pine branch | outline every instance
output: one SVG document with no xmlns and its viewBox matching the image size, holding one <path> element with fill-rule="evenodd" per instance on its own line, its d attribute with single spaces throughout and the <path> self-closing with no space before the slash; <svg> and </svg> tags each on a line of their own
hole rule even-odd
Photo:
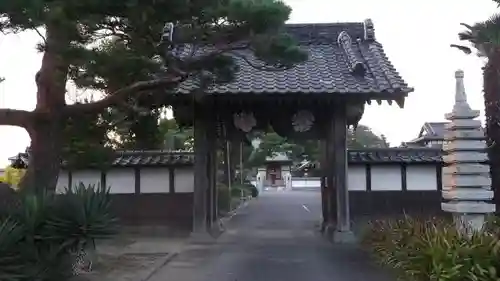
<svg viewBox="0 0 500 281">
<path fill-rule="evenodd" d="M 104 98 L 98 101 L 90 103 L 74 104 L 65 106 L 64 112 L 66 115 L 70 115 L 103 111 L 106 108 L 120 104 L 131 96 L 134 95 L 140 95 L 145 91 L 165 87 L 176 86 L 188 77 L 178 76 L 177 77 L 163 78 L 147 81 L 141 81 L 116 91 L 108 95 Z"/>
<path fill-rule="evenodd" d="M 4 108 L 0 110 L 0 126 L 15 126 L 19 127 L 28 128 L 34 115 L 34 112 L 27 111 L 23 110 L 20 110 Z"/>
</svg>

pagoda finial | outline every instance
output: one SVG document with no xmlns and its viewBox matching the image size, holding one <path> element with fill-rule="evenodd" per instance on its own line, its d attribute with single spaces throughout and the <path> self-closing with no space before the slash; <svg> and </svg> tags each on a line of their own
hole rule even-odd
<svg viewBox="0 0 500 281">
<path fill-rule="evenodd" d="M 464 85 L 464 71 L 462 70 L 457 70 L 455 73 L 456 84 L 455 99 L 455 103 L 453 109 L 454 112 L 463 112 L 464 110 L 468 112 L 471 111 L 471 108 L 467 101 L 467 98 Z"/>
</svg>

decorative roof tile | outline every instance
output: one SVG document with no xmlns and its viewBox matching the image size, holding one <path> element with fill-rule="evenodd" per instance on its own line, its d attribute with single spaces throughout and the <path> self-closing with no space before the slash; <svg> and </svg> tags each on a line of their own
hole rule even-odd
<svg viewBox="0 0 500 281">
<path fill-rule="evenodd" d="M 313 94 L 363 94 L 369 98 L 401 99 L 414 90 L 406 84 L 387 57 L 381 44 L 375 40 L 373 25 L 369 20 L 362 23 L 297 24 L 286 25 L 286 32 L 295 37 L 299 44 L 309 55 L 309 60 L 293 68 L 282 71 L 263 71 L 255 69 L 239 57 L 235 57 L 240 69 L 233 82 L 226 84 L 214 85 L 207 90 L 208 93 L 217 94 L 283 94 L 290 93 Z M 198 83 L 194 80 L 188 80 L 181 84 L 178 90 L 181 93 L 188 93 L 197 88 Z M 257 60 L 248 52 L 243 51 L 242 55 L 244 55 L 253 61 Z"/>
</svg>

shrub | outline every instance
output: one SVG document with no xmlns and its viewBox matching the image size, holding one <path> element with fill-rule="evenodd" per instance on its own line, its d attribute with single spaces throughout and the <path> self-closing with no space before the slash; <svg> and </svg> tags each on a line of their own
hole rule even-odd
<svg viewBox="0 0 500 281">
<path fill-rule="evenodd" d="M 4 175 L 0 177 L 0 182 L 6 183 L 16 188 L 19 184 L 26 171 L 25 169 L 18 169 L 12 167 L 12 166 L 8 166 L 5 168 Z"/>
<path fill-rule="evenodd" d="M 221 183 L 217 183 L 218 194 L 217 192 L 218 200 L 217 199 L 218 208 L 219 212 L 229 212 L 230 208 L 230 203 L 231 197 L 230 195 L 228 186 L 225 185 Z"/>
<path fill-rule="evenodd" d="M 109 194 L 108 189 L 90 186 L 86 187 L 81 184 L 72 190 L 67 190 L 64 194 L 56 195 L 51 193 L 41 194 L 34 194 L 26 192 L 17 193 L 19 203 L 7 209 L 6 214 L 0 221 L 0 280 L 26 281 L 31 280 L 47 281 L 51 280 L 66 280 L 72 275 L 75 258 L 75 254 L 86 248 L 96 239 L 110 238 L 116 231 L 116 219 L 111 215 Z"/>
<path fill-rule="evenodd" d="M 363 243 L 371 250 L 379 262 L 394 269 L 399 274 L 407 280 L 426 281 L 433 280 L 437 281 L 496 280 L 500 279 L 500 242 L 498 236 L 494 235 L 489 231 L 477 232 L 470 236 L 460 233 L 452 222 L 441 219 L 418 219 L 407 217 L 400 220 L 378 221 L 371 223 L 369 230 L 363 237 Z"/>
<path fill-rule="evenodd" d="M 231 197 L 240 198 L 242 196 L 242 192 L 244 197 L 245 195 L 245 193 L 248 192 L 247 190 L 243 188 L 240 184 L 235 184 L 231 186 Z"/>
<path fill-rule="evenodd" d="M 237 183 L 233 184 L 231 188 L 231 193 L 233 197 L 241 197 L 241 196 L 243 192 L 243 196 L 248 196 L 257 197 L 259 192 L 257 188 L 249 182 L 243 184 Z"/>
<path fill-rule="evenodd" d="M 252 184 L 245 184 L 245 187 L 250 191 L 250 195 L 255 198 L 256 196 L 257 198 L 259 194 L 259 190 Z"/>
</svg>

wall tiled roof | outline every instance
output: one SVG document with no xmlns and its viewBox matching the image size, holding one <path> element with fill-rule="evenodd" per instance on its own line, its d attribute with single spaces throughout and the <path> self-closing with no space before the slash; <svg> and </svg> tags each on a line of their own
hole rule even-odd
<svg viewBox="0 0 500 281">
<path fill-rule="evenodd" d="M 411 164 L 438 163 L 442 162 L 443 151 L 441 149 L 427 148 L 384 148 L 382 149 L 375 149 L 353 150 L 349 151 L 349 163 L 381 163 L 379 164 L 388 163 L 404 163 Z"/>
<path fill-rule="evenodd" d="M 349 156 L 348 161 L 352 164 L 365 164 L 369 163 L 376 164 L 405 163 L 410 164 L 415 164 L 438 163 L 442 162 L 442 150 L 430 148 L 385 148 L 381 149 L 377 148 L 375 149 L 353 150 L 349 150 L 348 154 Z M 114 167 L 154 167 L 179 166 L 193 165 L 194 161 L 194 153 L 183 151 L 170 151 L 152 150 L 150 151 L 118 151 L 111 165 Z M 27 157 L 25 153 L 18 154 L 23 160 L 27 162 Z"/>
<path fill-rule="evenodd" d="M 112 161 L 112 166 L 122 167 L 143 166 L 171 166 L 192 165 L 194 162 L 194 155 L 192 152 L 180 151 L 163 151 L 129 151 L 117 152 L 117 157 Z"/>
<path fill-rule="evenodd" d="M 235 58 L 240 69 L 234 81 L 228 84 L 216 85 L 207 90 L 207 92 L 217 94 L 242 94 L 247 93 L 256 94 L 260 93 L 273 94 L 299 93 L 304 94 L 363 94 L 372 98 L 383 96 L 400 100 L 413 90 L 405 83 L 384 52 L 382 45 L 375 40 L 373 25 L 369 20 L 362 23 L 293 24 L 286 25 L 286 32 L 297 39 L 300 45 L 309 55 L 309 60 L 291 69 L 283 71 L 264 71 L 256 69 L 237 56 Z M 198 83 L 194 80 L 187 80 L 179 88 L 179 93 L 188 93 L 197 88 Z M 244 55 L 254 62 L 257 60 L 247 51 L 242 51 Z"/>
</svg>

